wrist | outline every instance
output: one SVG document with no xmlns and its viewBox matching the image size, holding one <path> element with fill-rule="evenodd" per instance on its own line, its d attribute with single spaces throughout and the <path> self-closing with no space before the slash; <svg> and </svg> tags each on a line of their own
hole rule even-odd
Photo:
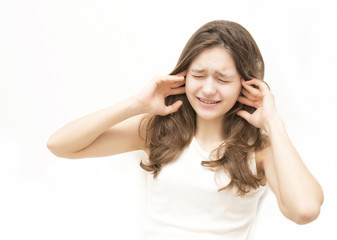
<svg viewBox="0 0 337 240">
<path fill-rule="evenodd" d="M 263 129 L 269 136 L 276 130 L 284 130 L 284 124 L 281 118 L 277 115 L 274 116 L 269 118 L 268 118 L 263 127 Z"/>
<path fill-rule="evenodd" d="M 147 113 L 145 106 L 142 103 L 138 98 L 137 95 L 133 95 L 135 96 L 132 96 L 127 99 L 126 98 L 128 113 L 129 111 L 130 115 L 138 115 L 142 114 Z"/>
</svg>

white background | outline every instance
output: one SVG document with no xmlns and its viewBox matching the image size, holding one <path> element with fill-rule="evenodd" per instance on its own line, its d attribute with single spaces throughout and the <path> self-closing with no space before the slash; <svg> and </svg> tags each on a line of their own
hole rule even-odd
<svg viewBox="0 0 337 240">
<path fill-rule="evenodd" d="M 142 239 L 142 222 L 144 214 L 144 173 L 138 165 L 141 152 L 136 152 L 98 159 L 68 160 L 55 157 L 45 147 L 48 137 L 65 123 L 89 113 L 109 106 L 137 92 L 155 75 L 167 74 L 173 69 L 183 47 L 191 34 L 206 22 L 217 19 L 226 19 L 238 22 L 249 30 L 257 42 L 265 59 L 266 69 L 265 77 L 276 97 L 278 110 L 286 124 L 288 132 L 309 169 L 322 185 L 325 195 L 325 199 L 319 218 L 308 225 L 298 226 L 282 216 L 272 194 L 267 195 L 259 213 L 256 234 L 257 240 L 310 239 L 337 239 L 335 217 L 337 212 L 336 175 L 337 96 L 336 71 L 337 63 L 336 10 L 330 1 L 192 1 L 172 0 L 168 1 L 104 0 L 90 1 L 60 0 L 56 1 L 38 0 L 1 0 L 0 5 L 0 217 L 0 239 L 64 239 Z"/>
</svg>

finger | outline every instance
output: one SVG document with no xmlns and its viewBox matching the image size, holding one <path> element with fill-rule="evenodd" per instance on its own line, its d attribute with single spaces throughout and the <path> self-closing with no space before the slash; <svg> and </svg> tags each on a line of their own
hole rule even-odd
<svg viewBox="0 0 337 240">
<path fill-rule="evenodd" d="M 244 119 L 245 119 L 248 123 L 251 117 L 251 114 L 244 110 L 239 110 L 236 114 Z"/>
<path fill-rule="evenodd" d="M 256 97 L 249 93 L 246 89 L 242 89 L 241 91 L 244 96 L 248 99 L 252 101 L 255 101 L 256 99 Z"/>
<path fill-rule="evenodd" d="M 256 96 L 258 96 L 260 93 L 259 89 L 254 88 L 254 87 L 249 84 L 244 80 L 242 78 L 241 83 L 245 90 L 246 89 L 251 95 Z"/>
<path fill-rule="evenodd" d="M 185 77 L 187 73 L 187 70 L 184 70 L 184 71 L 174 75 L 175 76 L 184 76 Z"/>
<path fill-rule="evenodd" d="M 178 88 L 184 86 L 185 82 L 186 81 L 182 81 L 182 83 L 180 80 L 179 82 L 171 83 L 170 86 L 173 90 L 173 88 Z"/>
<path fill-rule="evenodd" d="M 178 76 L 170 75 L 166 75 L 168 76 L 157 77 L 156 81 L 159 83 L 173 83 L 182 82 L 186 79 L 185 78 L 184 76 Z"/>
<path fill-rule="evenodd" d="M 180 88 L 175 88 L 170 90 L 168 95 L 176 95 L 185 93 L 185 87 L 178 87 Z"/>
<path fill-rule="evenodd" d="M 167 106 L 163 115 L 167 115 L 173 113 L 177 111 L 183 103 L 181 100 L 179 100 L 174 103 L 174 104 Z"/>
<path fill-rule="evenodd" d="M 167 77 L 163 77 L 157 80 L 156 82 L 158 85 L 171 84 L 177 84 L 176 86 L 182 85 L 185 80 L 185 78 L 183 77 L 169 76 L 165 76 Z"/>
<path fill-rule="evenodd" d="M 258 79 L 252 79 L 246 82 L 247 85 L 256 85 L 262 92 L 266 92 L 270 91 L 270 89 L 268 85 L 263 81 Z"/>
<path fill-rule="evenodd" d="M 249 106 L 254 107 L 256 108 L 256 104 L 255 102 L 248 99 L 244 97 L 240 96 L 239 97 L 237 101 L 245 105 Z"/>
</svg>

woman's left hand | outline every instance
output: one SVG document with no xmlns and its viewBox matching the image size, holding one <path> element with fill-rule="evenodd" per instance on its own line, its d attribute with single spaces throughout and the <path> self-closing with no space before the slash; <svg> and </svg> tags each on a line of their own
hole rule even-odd
<svg viewBox="0 0 337 240">
<path fill-rule="evenodd" d="M 238 115 L 246 120 L 255 127 L 264 129 L 266 132 L 267 125 L 269 121 L 274 121 L 272 120 L 279 117 L 277 113 L 274 101 L 274 97 L 266 83 L 258 79 L 254 79 L 246 81 L 241 78 L 242 90 L 242 95 L 244 96 L 239 96 L 238 101 L 243 104 L 256 108 L 255 112 L 251 114 L 244 110 L 237 111 L 237 115 Z M 259 87 L 257 88 L 253 87 L 252 85 Z"/>
</svg>

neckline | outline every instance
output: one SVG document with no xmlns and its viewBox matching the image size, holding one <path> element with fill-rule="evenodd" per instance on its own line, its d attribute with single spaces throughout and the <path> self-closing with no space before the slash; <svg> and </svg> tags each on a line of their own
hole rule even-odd
<svg viewBox="0 0 337 240">
<path fill-rule="evenodd" d="M 210 154 L 212 153 L 208 151 L 207 151 L 201 147 L 199 143 L 198 142 L 195 137 L 193 137 L 192 142 L 193 144 L 200 153 L 204 156 L 208 158 L 209 158 Z"/>
<path fill-rule="evenodd" d="M 203 149 L 198 142 L 194 136 L 191 143 L 196 149 L 204 158 L 209 159 L 211 158 L 211 153 L 214 151 L 211 151 L 209 152 Z M 255 157 L 255 152 L 253 152 L 252 155 L 248 156 L 249 166 L 254 175 L 255 174 L 257 173 L 257 169 Z M 267 184 L 263 186 L 261 184 L 261 187 L 265 187 Z"/>
</svg>

